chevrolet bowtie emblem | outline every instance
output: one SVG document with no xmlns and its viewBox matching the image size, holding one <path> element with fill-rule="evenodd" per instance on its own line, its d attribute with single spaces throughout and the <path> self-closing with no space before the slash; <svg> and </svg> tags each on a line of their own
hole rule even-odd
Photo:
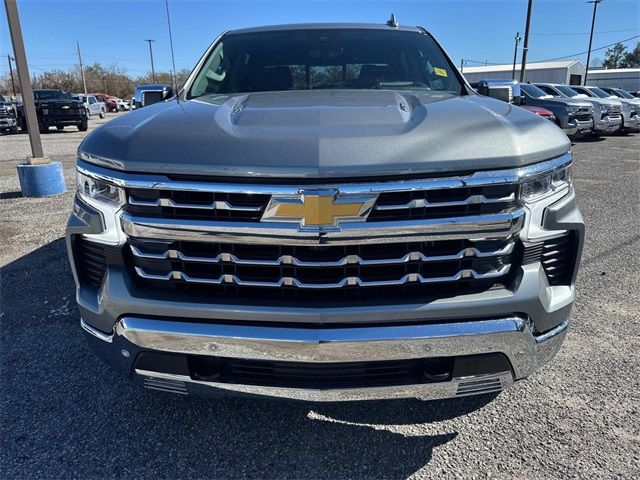
<svg viewBox="0 0 640 480">
<path fill-rule="evenodd" d="M 338 227 L 341 222 L 365 221 L 378 195 L 340 195 L 337 189 L 327 190 L 301 190 L 298 195 L 274 195 L 271 199 L 262 218 L 263 221 L 271 221 L 295 223 L 299 223 L 301 227 Z"/>
<path fill-rule="evenodd" d="M 67 105 L 60 107 L 63 109 L 68 109 L 71 107 L 69 106 L 65 106 Z"/>
</svg>

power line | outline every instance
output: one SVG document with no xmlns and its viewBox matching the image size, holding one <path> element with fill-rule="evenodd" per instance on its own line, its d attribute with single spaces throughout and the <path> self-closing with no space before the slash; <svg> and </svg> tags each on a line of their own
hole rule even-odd
<svg viewBox="0 0 640 480">
<path fill-rule="evenodd" d="M 564 32 L 562 33 L 531 33 L 532 36 L 562 36 L 583 35 L 589 35 L 591 32 L 578 32 L 568 33 Z M 632 28 L 630 29 L 615 30 L 594 32 L 594 34 L 600 34 L 617 33 L 633 31 L 639 31 L 640 28 Z"/>
<path fill-rule="evenodd" d="M 618 43 L 623 43 L 640 37 L 640 35 L 635 35 L 637 36 L 630 37 L 626 39 L 617 41 L 613 43 L 597 48 L 591 49 L 592 52 L 602 50 L 608 48 L 617 44 Z M 589 51 L 582 51 L 584 52 L 575 53 L 559 57 L 557 57 L 545 60 L 539 60 L 539 62 L 545 62 L 559 60 L 577 56 L 587 54 Z"/>
</svg>

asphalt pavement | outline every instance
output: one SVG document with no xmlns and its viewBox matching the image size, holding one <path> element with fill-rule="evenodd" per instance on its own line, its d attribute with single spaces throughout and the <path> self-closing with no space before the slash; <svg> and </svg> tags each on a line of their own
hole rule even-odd
<svg viewBox="0 0 640 480">
<path fill-rule="evenodd" d="M 0 136 L 0 269 L 0 477 L 8 479 L 59 478 L 288 478 L 292 479 L 391 478 L 638 478 L 640 474 L 640 333 L 639 279 L 640 133 L 575 143 L 575 182 L 580 206 L 587 225 L 587 237 L 578 284 L 578 297 L 566 343 L 551 365 L 497 396 L 430 402 L 411 400 L 323 404 L 244 398 L 209 400 L 142 390 L 98 360 L 85 345 L 74 300 L 74 288 L 63 240 L 65 223 L 72 204 L 75 151 L 83 134 L 70 127 L 44 136 L 45 153 L 64 164 L 69 191 L 58 198 L 21 198 L 15 166 L 29 154 L 27 135 Z M 91 129 L 104 121 L 91 120 Z"/>
</svg>

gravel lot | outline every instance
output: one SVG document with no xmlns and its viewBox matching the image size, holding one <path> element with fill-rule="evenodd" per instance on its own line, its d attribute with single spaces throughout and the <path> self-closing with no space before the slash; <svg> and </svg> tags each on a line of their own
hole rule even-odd
<svg viewBox="0 0 640 480">
<path fill-rule="evenodd" d="M 640 309 L 638 301 L 639 274 L 640 134 L 613 137 L 575 144 L 575 181 L 588 235 L 578 282 L 579 296 L 571 328 L 561 353 L 549 367 L 494 398 L 461 399 L 444 402 L 399 401 L 340 404 L 314 404 L 239 398 L 215 401 L 142 391 L 98 361 L 85 345 L 74 300 L 74 289 L 62 238 L 73 192 L 54 198 L 20 198 L 15 166 L 29 154 L 28 139 L 25 134 L 0 137 L 0 263 L 1 413 L 0 475 L 4 478 L 328 478 L 433 478 L 446 477 L 555 478 L 562 477 L 627 478 L 640 477 L 640 359 Z M 64 163 L 68 184 L 71 188 L 76 148 L 83 134 L 69 129 L 44 136 L 45 154 Z M 91 120 L 92 127 L 104 121 Z"/>
</svg>

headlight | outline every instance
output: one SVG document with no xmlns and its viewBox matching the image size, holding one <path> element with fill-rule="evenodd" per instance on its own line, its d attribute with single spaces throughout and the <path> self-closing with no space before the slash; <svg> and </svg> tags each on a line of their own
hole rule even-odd
<svg viewBox="0 0 640 480">
<path fill-rule="evenodd" d="M 95 201 L 117 207 L 124 205 L 125 201 L 125 194 L 123 189 L 117 186 L 99 179 L 88 176 L 78 171 L 77 173 L 76 188 L 78 195 L 82 198 Z"/>
<path fill-rule="evenodd" d="M 540 199 L 562 188 L 570 187 L 572 183 L 572 166 L 569 164 L 560 168 L 543 174 L 533 179 L 523 182 L 520 189 L 520 198 L 526 202 L 532 202 Z"/>
<path fill-rule="evenodd" d="M 574 114 L 580 111 L 580 107 L 574 106 L 567 106 L 567 112 L 570 114 Z"/>
</svg>

